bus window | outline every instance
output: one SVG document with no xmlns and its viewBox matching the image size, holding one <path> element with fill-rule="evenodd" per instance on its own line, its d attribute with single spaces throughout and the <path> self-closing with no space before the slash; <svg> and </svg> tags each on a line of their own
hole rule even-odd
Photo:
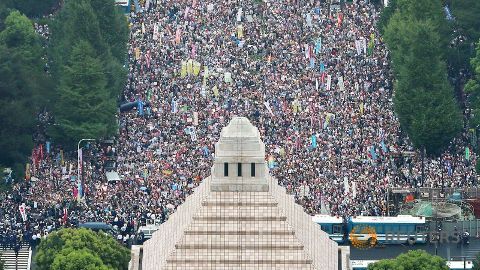
<svg viewBox="0 0 480 270">
<path fill-rule="evenodd" d="M 333 234 L 338 234 L 342 233 L 342 225 L 333 225 Z"/>
<path fill-rule="evenodd" d="M 416 228 L 416 232 L 418 233 L 422 233 L 426 232 L 426 227 L 422 225 L 417 225 Z"/>
</svg>

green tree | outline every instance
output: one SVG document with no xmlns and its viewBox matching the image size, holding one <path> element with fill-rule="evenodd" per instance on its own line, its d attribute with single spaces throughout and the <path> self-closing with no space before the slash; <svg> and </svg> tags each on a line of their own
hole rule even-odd
<svg viewBox="0 0 480 270">
<path fill-rule="evenodd" d="M 383 34 L 386 26 L 387 26 L 390 19 L 393 15 L 395 12 L 397 8 L 397 0 L 390 0 L 388 6 L 384 8 L 382 12 L 379 20 L 377 24 L 377 26 L 381 33 Z"/>
<path fill-rule="evenodd" d="M 41 59 L 43 52 L 39 39 L 29 19 L 15 10 L 5 19 L 5 28 L 0 34 L 0 119 L 2 119 L 0 127 L 0 163 L 8 167 L 13 167 L 18 176 L 22 176 L 27 156 L 31 153 L 33 145 L 32 136 L 36 123 L 36 114 L 46 102 L 50 94 L 51 82 L 43 69 L 45 63 Z"/>
<path fill-rule="evenodd" d="M 27 16 L 31 18 L 38 17 L 49 14 L 53 9 L 55 7 L 59 5 L 60 0 L 44 0 L 40 1 L 36 0 L 2 0 L 2 4 L 0 7 L 4 6 L 2 7 L 18 10 Z"/>
<path fill-rule="evenodd" d="M 55 120 L 57 124 L 52 129 L 52 133 L 58 141 L 63 142 L 67 145 L 72 145 L 82 138 L 100 138 L 113 134 L 116 129 L 116 123 L 115 119 L 116 107 L 115 101 L 111 98 L 110 93 L 106 90 L 107 82 L 105 71 L 102 67 L 102 63 L 96 56 L 95 52 L 90 44 L 86 41 L 80 41 L 74 46 L 70 61 L 64 68 L 58 89 L 58 100 L 55 105 Z"/>
<path fill-rule="evenodd" d="M 87 229 L 64 229 L 51 233 L 44 241 L 43 239 L 38 248 L 38 252 L 35 257 L 35 261 L 39 270 L 57 270 L 95 269 L 108 270 L 112 269 L 119 270 L 126 270 L 130 259 L 130 255 L 129 250 L 116 242 L 114 238 L 101 232 L 97 233 Z M 86 268 L 81 267 L 82 263 Z"/>
<path fill-rule="evenodd" d="M 98 255 L 92 254 L 92 251 L 85 249 L 79 250 L 75 250 L 71 248 L 61 250 L 60 254 L 56 255 L 51 267 L 51 270 L 114 270 L 114 269 L 103 264 L 102 260 Z"/>
<path fill-rule="evenodd" d="M 63 76 L 61 72 L 63 66 L 67 64 L 73 48 L 79 41 L 84 40 L 88 41 L 92 46 L 95 51 L 97 56 L 102 62 L 105 68 L 108 81 L 107 88 L 112 98 L 116 99 L 122 90 L 126 79 L 126 69 L 122 66 L 126 58 L 128 35 L 128 27 L 125 16 L 121 15 L 115 7 L 114 1 L 108 0 L 78 0 L 76 1 L 67 1 L 52 26 L 51 50 L 50 54 L 54 62 L 53 71 L 58 80 Z"/>
<path fill-rule="evenodd" d="M 370 270 L 448 270 L 445 260 L 438 256 L 433 256 L 422 250 L 414 250 L 406 252 L 400 255 L 394 259 L 385 259 L 369 265 L 367 269 Z"/>
<path fill-rule="evenodd" d="M 460 131 L 462 127 L 461 113 L 455 99 L 453 90 L 447 79 L 446 65 L 443 59 L 443 52 L 440 31 L 441 27 L 436 23 L 436 19 L 416 19 L 420 17 L 416 10 L 407 5 L 412 0 L 398 0 L 399 7 L 390 19 L 385 31 L 385 39 L 390 50 L 396 79 L 395 85 L 394 105 L 402 128 L 409 136 L 415 147 L 419 149 L 425 148 L 426 152 L 431 155 L 438 155 Z M 411 5 L 421 10 L 434 5 L 430 5 Z"/>
<path fill-rule="evenodd" d="M 476 54 L 471 60 L 471 64 L 474 74 L 472 78 L 468 82 L 465 87 L 465 92 L 467 95 L 469 104 L 471 109 L 471 113 L 470 126 L 476 128 L 480 127 L 480 42 L 478 42 L 476 50 Z"/>
</svg>

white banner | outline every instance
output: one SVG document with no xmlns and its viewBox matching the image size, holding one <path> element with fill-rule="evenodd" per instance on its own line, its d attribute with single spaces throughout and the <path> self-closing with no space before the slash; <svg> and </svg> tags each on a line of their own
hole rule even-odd
<svg viewBox="0 0 480 270">
<path fill-rule="evenodd" d="M 345 90 L 344 87 L 344 81 L 342 76 L 341 75 L 338 79 L 338 84 L 341 92 L 343 92 Z"/>
<path fill-rule="evenodd" d="M 332 78 L 331 80 L 331 75 L 327 75 L 327 82 L 326 89 L 329 90 L 331 89 L 331 84 Z"/>
<path fill-rule="evenodd" d="M 23 204 L 19 205 L 19 210 L 22 218 L 25 223 L 27 219 L 26 211 L 26 208 L 25 203 L 21 203 Z"/>
</svg>

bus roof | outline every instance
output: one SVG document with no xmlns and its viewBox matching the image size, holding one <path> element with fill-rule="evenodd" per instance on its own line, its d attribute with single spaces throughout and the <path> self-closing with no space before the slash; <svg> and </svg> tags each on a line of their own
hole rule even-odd
<svg viewBox="0 0 480 270">
<path fill-rule="evenodd" d="M 327 223 L 328 224 L 342 224 L 343 222 L 342 218 L 340 217 L 336 217 L 328 215 L 314 215 L 316 216 L 312 217 L 313 222 L 323 224 Z"/>
<path fill-rule="evenodd" d="M 377 260 L 351 260 L 351 266 L 357 268 L 367 268 L 369 264 L 373 264 L 371 263 L 377 262 Z"/>
<path fill-rule="evenodd" d="M 394 217 L 372 216 L 360 216 L 351 218 L 350 222 L 355 223 L 406 223 L 421 224 L 425 224 L 425 218 L 423 217 L 416 217 L 409 215 L 401 215 Z"/>
<path fill-rule="evenodd" d="M 462 261 L 447 261 L 447 266 L 451 269 L 473 269 L 473 265 L 472 261 L 466 261 L 466 265 L 465 263 L 466 268 L 464 268 L 464 262 Z"/>
</svg>

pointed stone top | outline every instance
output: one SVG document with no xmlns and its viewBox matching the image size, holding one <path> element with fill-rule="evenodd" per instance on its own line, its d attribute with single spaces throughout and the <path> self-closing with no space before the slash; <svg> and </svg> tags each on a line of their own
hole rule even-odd
<svg viewBox="0 0 480 270">
<path fill-rule="evenodd" d="M 249 137 L 260 137 L 260 135 L 258 129 L 254 126 L 251 123 L 246 117 L 233 117 L 232 119 L 226 127 L 222 129 L 221 136 L 222 137 L 236 138 Z"/>
</svg>

